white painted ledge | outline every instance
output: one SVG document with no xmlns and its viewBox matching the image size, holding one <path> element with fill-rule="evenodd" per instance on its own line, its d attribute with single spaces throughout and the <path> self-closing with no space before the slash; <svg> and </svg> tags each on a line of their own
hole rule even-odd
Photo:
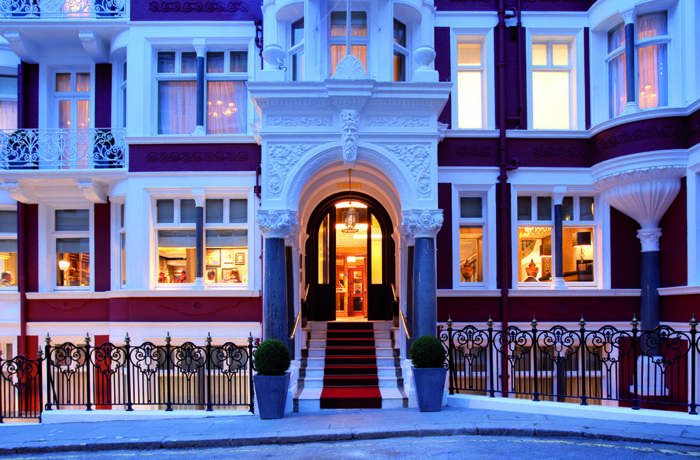
<svg viewBox="0 0 700 460">
<path fill-rule="evenodd" d="M 680 286 L 682 287 L 677 287 L 659 288 L 658 291 L 660 296 L 686 295 L 700 294 L 700 286 Z"/>
<path fill-rule="evenodd" d="M 565 290 L 559 290 L 551 288 L 513 289 L 509 290 L 509 297 L 639 297 L 642 291 L 638 289 L 603 289 L 576 287 L 570 287 Z M 500 297 L 500 290 L 474 289 L 454 289 L 452 290 L 437 290 L 437 297 L 455 297 L 459 298 L 480 297 Z"/>
<path fill-rule="evenodd" d="M 480 396 L 470 395 L 448 395 L 447 400 L 447 406 L 466 409 L 478 409 L 495 410 L 533 414 L 551 415 L 602 420 L 613 420 L 700 426 L 700 417 L 678 412 L 645 409 L 635 410 L 629 408 L 595 405 L 591 404 L 586 406 L 574 403 L 562 403 L 543 401 L 536 402 L 525 399 Z"/>
<path fill-rule="evenodd" d="M 189 289 L 167 289 L 147 291 L 122 291 L 92 292 L 76 290 L 74 291 L 63 291 L 32 293 L 27 293 L 27 298 L 31 300 L 81 299 L 99 299 L 122 298 L 152 298 L 175 297 L 224 297 L 228 298 L 235 297 L 248 298 L 261 296 L 261 290 L 239 290 L 208 288 L 200 289 L 193 288 Z"/>
<path fill-rule="evenodd" d="M 94 410 L 90 411 L 82 410 L 58 410 L 44 411 L 42 414 L 42 424 L 49 424 L 73 422 L 90 422 L 111 421 L 156 420 L 171 419 L 194 418 L 207 418 L 252 415 L 247 409 L 235 410 L 214 410 L 209 412 L 204 410 L 176 410 L 169 412 L 162 410 L 149 410 L 135 409 L 129 413 L 125 410 Z"/>
</svg>

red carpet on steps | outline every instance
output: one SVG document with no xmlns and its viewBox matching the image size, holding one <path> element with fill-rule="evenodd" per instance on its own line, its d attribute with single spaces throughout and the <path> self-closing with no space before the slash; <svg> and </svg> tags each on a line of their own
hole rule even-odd
<svg viewBox="0 0 700 460">
<path fill-rule="evenodd" d="M 373 323 L 369 322 L 329 322 L 327 332 L 323 388 L 320 400 L 320 408 L 328 409 L 381 408 L 382 402 L 381 394 L 378 387 L 378 378 Z"/>
</svg>

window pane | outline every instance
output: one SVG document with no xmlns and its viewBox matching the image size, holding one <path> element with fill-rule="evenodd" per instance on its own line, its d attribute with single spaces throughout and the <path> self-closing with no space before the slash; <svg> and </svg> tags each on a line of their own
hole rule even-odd
<svg viewBox="0 0 700 460">
<path fill-rule="evenodd" d="M 569 62 L 569 44 L 552 44 L 552 56 L 553 60 L 552 64 L 555 66 L 568 66 Z"/>
<path fill-rule="evenodd" d="M 196 234 L 194 230 L 160 230 L 158 233 L 158 283 L 192 283 L 196 274 Z"/>
<path fill-rule="evenodd" d="M 522 282 L 534 282 L 551 281 L 552 275 L 552 254 L 551 241 L 552 226 L 520 226 L 518 229 L 518 280 Z"/>
<path fill-rule="evenodd" d="M 667 34 L 667 23 L 666 12 L 657 13 L 642 15 L 638 16 L 636 25 L 638 38 L 639 40 L 643 39 Z"/>
<path fill-rule="evenodd" d="M 229 202 L 229 223 L 247 223 L 247 199 L 231 199 Z"/>
<path fill-rule="evenodd" d="M 120 227 L 124 228 L 125 218 L 125 206 L 126 205 L 122 204 L 120 206 Z"/>
<path fill-rule="evenodd" d="M 17 233 L 17 211 L 0 211 L 0 233 Z"/>
<path fill-rule="evenodd" d="M 292 46 L 301 43 L 304 39 L 304 17 L 298 20 L 292 24 Z"/>
<path fill-rule="evenodd" d="M 246 106 L 247 100 L 246 87 L 244 82 L 224 81 L 211 81 L 207 83 L 207 133 L 212 134 L 242 133 L 246 131 Z"/>
<path fill-rule="evenodd" d="M 482 90 L 482 71 L 468 71 L 460 70 L 458 74 L 458 124 L 459 128 L 478 129 L 483 127 L 483 107 L 482 103 L 483 99 Z"/>
<path fill-rule="evenodd" d="M 552 221 L 552 201 L 551 197 L 537 197 L 537 220 L 544 221 Z"/>
<path fill-rule="evenodd" d="M 58 92 L 71 92 L 71 73 L 56 73 L 56 85 L 55 90 Z"/>
<path fill-rule="evenodd" d="M 207 73 L 224 73 L 224 52 L 208 52 L 206 56 L 207 56 Z"/>
<path fill-rule="evenodd" d="M 481 65 L 481 43 L 458 43 L 458 65 L 470 65 L 477 66 Z"/>
<path fill-rule="evenodd" d="M 351 14 L 351 36 L 367 36 L 367 24 L 366 13 L 354 11 Z M 340 12 L 331 12 L 331 36 L 345 36 L 346 32 L 346 11 Z"/>
<path fill-rule="evenodd" d="M 482 197 L 460 197 L 460 216 L 463 218 L 482 218 Z"/>
<path fill-rule="evenodd" d="M 617 49 L 625 46 L 626 42 L 625 31 L 625 27 L 623 23 L 612 30 L 608 34 L 608 52 L 611 52 Z"/>
<path fill-rule="evenodd" d="M 0 101 L 0 129 L 16 129 L 18 125 L 18 106 L 17 101 Z"/>
<path fill-rule="evenodd" d="M 247 52 L 230 52 L 230 72 L 247 72 L 248 55 Z"/>
<path fill-rule="evenodd" d="M 158 52 L 158 58 L 157 69 L 158 73 L 175 73 L 175 52 Z"/>
<path fill-rule="evenodd" d="M 371 284 L 380 284 L 383 282 L 382 269 L 382 234 L 381 227 L 373 214 L 371 217 L 371 228 L 370 232 L 371 244 Z"/>
<path fill-rule="evenodd" d="M 17 286 L 17 266 L 18 262 L 17 255 L 17 239 L 2 239 L 0 242 L 0 286 Z"/>
<path fill-rule="evenodd" d="M 206 223 L 223 223 L 223 199 L 206 199 Z"/>
<path fill-rule="evenodd" d="M 90 73 L 76 73 L 76 92 L 90 92 Z"/>
<path fill-rule="evenodd" d="M 483 228 L 480 226 L 460 226 L 460 282 L 483 282 Z"/>
<path fill-rule="evenodd" d="M 564 227 L 562 231 L 563 249 L 563 268 L 565 281 L 594 281 L 594 263 L 595 259 L 594 252 L 594 232 L 593 228 L 578 228 Z"/>
<path fill-rule="evenodd" d="M 541 66 L 547 66 L 547 44 L 532 44 L 532 65 Z"/>
<path fill-rule="evenodd" d="M 393 30 L 393 36 L 394 42 L 404 47 L 406 46 L 406 25 L 399 21 L 394 18 L 393 25 L 394 23 Z"/>
<path fill-rule="evenodd" d="M 519 196 L 517 199 L 517 206 L 518 220 L 532 220 L 532 201 L 531 197 L 527 196 Z"/>
<path fill-rule="evenodd" d="M 196 116 L 196 81 L 161 81 L 158 86 L 159 88 L 159 134 L 190 134 L 195 130 Z"/>
<path fill-rule="evenodd" d="M 613 117 L 618 115 L 623 111 L 626 104 L 626 70 L 625 55 L 622 54 L 609 62 L 609 84 L 610 106 L 610 116 Z"/>
<path fill-rule="evenodd" d="M 346 54 L 346 45 L 331 45 L 331 67 L 333 75 L 337 65 L 340 61 Z M 351 45 L 351 54 L 355 57 L 362 63 L 366 73 L 367 65 L 367 47 L 364 45 Z"/>
<path fill-rule="evenodd" d="M 197 56 L 195 52 L 183 52 L 181 56 L 181 73 L 197 73 L 196 64 L 196 60 Z"/>
<path fill-rule="evenodd" d="M 318 237 L 318 284 L 328 284 L 328 278 L 329 236 L 329 217 L 326 216 L 319 228 Z"/>
<path fill-rule="evenodd" d="M 304 81 L 304 54 L 303 50 L 293 55 L 292 60 L 293 58 L 292 65 L 293 65 L 292 70 L 292 77 L 293 81 Z"/>
<path fill-rule="evenodd" d="M 638 49 L 639 81 L 639 107 L 643 109 L 666 105 L 667 101 L 666 60 L 666 44 L 653 45 L 645 46 Z"/>
<path fill-rule="evenodd" d="M 248 283 L 248 241 L 247 230 L 206 230 L 206 244 L 205 261 L 206 269 L 205 280 L 209 283 Z"/>
<path fill-rule="evenodd" d="M 569 72 L 551 72 L 553 71 L 543 72 L 535 71 L 533 74 L 532 89 L 533 111 L 533 127 L 536 129 L 568 129 L 571 127 L 570 120 L 570 91 Z"/>
<path fill-rule="evenodd" d="M 579 198 L 580 214 L 580 220 L 594 220 L 594 197 L 589 197 L 583 196 Z"/>
<path fill-rule="evenodd" d="M 121 232 L 120 237 L 120 269 L 121 267 L 120 274 L 120 283 L 122 286 L 126 284 L 126 262 L 125 239 L 125 234 Z"/>
<path fill-rule="evenodd" d="M 174 200 L 170 199 L 161 199 L 156 201 L 157 223 L 174 223 Z"/>
<path fill-rule="evenodd" d="M 89 128 L 89 100 L 77 100 L 77 124 L 78 128 Z"/>
<path fill-rule="evenodd" d="M 61 238 L 56 240 L 56 286 L 90 286 L 90 261 L 89 238 Z"/>
<path fill-rule="evenodd" d="M 180 223 L 196 223 L 196 216 L 197 216 L 195 203 L 195 199 L 181 199 L 180 202 Z"/>
<path fill-rule="evenodd" d="M 562 220 L 566 221 L 570 221 L 574 219 L 574 214 L 573 197 L 569 196 L 563 198 L 562 205 Z"/>
<path fill-rule="evenodd" d="M 55 231 L 89 231 L 89 210 L 85 209 L 81 209 L 79 210 L 55 210 Z"/>
<path fill-rule="evenodd" d="M 395 50 L 394 55 L 393 62 L 394 76 L 393 81 L 406 81 L 405 70 L 405 56 Z"/>
</svg>

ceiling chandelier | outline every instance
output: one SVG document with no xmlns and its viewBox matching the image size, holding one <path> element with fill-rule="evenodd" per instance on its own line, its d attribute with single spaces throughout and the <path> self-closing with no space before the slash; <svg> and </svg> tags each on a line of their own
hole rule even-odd
<svg viewBox="0 0 700 460">
<path fill-rule="evenodd" d="M 351 177 L 352 169 L 348 169 L 349 184 L 348 197 L 348 206 L 345 210 L 345 215 L 343 227 L 341 230 L 344 234 L 345 233 L 351 234 L 359 232 L 358 222 L 359 218 L 359 213 L 357 209 L 353 206 L 352 199 L 352 186 Z"/>
</svg>

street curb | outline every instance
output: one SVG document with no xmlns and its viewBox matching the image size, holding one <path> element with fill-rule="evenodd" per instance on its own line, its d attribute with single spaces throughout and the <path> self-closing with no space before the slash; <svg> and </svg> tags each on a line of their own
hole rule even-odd
<svg viewBox="0 0 700 460">
<path fill-rule="evenodd" d="M 197 440 L 172 440 L 137 442 L 132 441 L 28 447 L 0 448 L 0 455 L 39 453 L 111 451 L 120 450 L 150 450 L 196 448 L 239 447 L 262 445 L 278 445 L 320 442 L 386 439 L 404 437 L 419 437 L 465 435 L 478 436 L 517 436 L 541 438 L 579 438 L 614 441 L 667 444 L 665 445 L 699 447 L 700 443 L 691 441 L 652 439 L 648 437 L 620 435 L 585 431 L 567 430 L 534 427 L 529 429 L 501 427 L 476 427 L 437 429 L 419 429 L 373 432 L 317 433 L 293 436 L 269 436 L 245 438 Z"/>
</svg>

